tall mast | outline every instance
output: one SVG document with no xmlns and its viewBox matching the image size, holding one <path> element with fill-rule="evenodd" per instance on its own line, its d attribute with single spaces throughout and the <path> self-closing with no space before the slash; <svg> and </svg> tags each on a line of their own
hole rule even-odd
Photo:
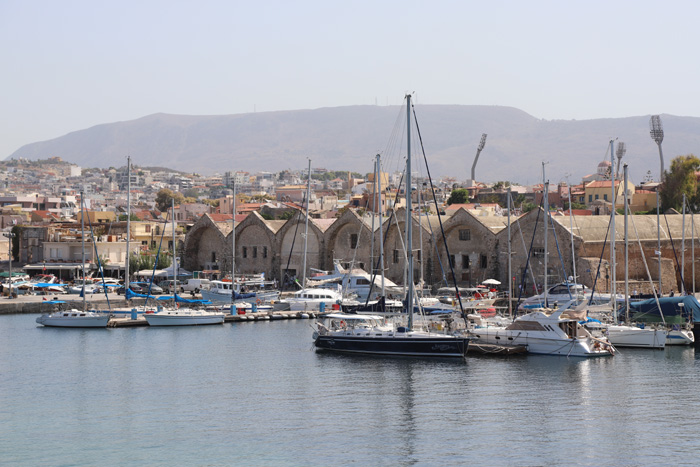
<svg viewBox="0 0 700 467">
<path fill-rule="evenodd" d="M 303 263 L 302 272 L 302 288 L 306 286 L 306 280 L 305 282 L 306 274 L 306 269 L 308 241 L 308 233 L 309 211 L 310 197 L 311 175 L 311 161 L 309 158 L 308 169 L 308 176 L 306 200 L 306 215 L 305 224 L 304 247 Z"/>
<path fill-rule="evenodd" d="M 83 313 L 86 311 L 86 306 L 85 285 L 86 281 L 85 270 L 85 238 L 84 219 L 85 215 L 84 204 L 84 192 L 82 191 L 80 192 L 81 202 L 81 235 L 82 243 L 81 241 L 82 253 L 82 291 L 81 296 L 82 294 Z"/>
<path fill-rule="evenodd" d="M 407 93 L 406 98 L 407 120 L 407 160 L 406 169 L 407 173 L 406 190 L 406 203 L 407 217 L 405 229 L 406 233 L 407 267 L 407 282 L 408 288 L 407 301 L 408 329 L 411 330 L 413 325 L 413 295 L 414 291 L 413 278 L 413 262 L 412 239 L 412 201 L 411 152 L 411 117 L 410 113 L 411 99 L 411 95 Z"/>
<path fill-rule="evenodd" d="M 684 192 L 683 197 L 683 201 L 682 224 L 682 244 L 681 249 L 682 253 L 681 266 L 681 295 L 685 295 L 685 276 L 684 272 L 685 260 L 685 223 L 686 201 L 686 196 Z"/>
<path fill-rule="evenodd" d="M 507 216 L 508 232 L 507 230 L 508 238 L 508 307 L 509 317 L 512 317 L 512 267 L 511 244 L 511 188 L 510 183 L 507 189 Z"/>
<path fill-rule="evenodd" d="M 625 163 L 623 167 L 624 175 L 624 185 L 623 189 L 624 197 L 624 240 L 625 286 L 624 294 L 625 302 L 625 316 L 626 322 L 629 322 L 629 262 L 628 241 L 629 243 L 628 234 L 628 194 L 627 190 L 628 176 L 628 167 Z M 614 296 L 612 300 L 616 300 Z"/>
<path fill-rule="evenodd" d="M 175 230 L 174 207 L 174 198 L 171 198 L 171 205 L 172 236 L 173 248 L 173 272 L 174 278 L 173 287 L 175 291 L 174 296 L 177 292 L 178 264 L 176 254 L 176 239 Z"/>
<path fill-rule="evenodd" d="M 370 277 L 374 278 L 376 273 L 375 266 L 374 256 L 375 248 L 374 241 L 375 233 L 375 220 L 377 208 L 376 203 L 377 189 L 376 191 L 377 184 L 377 180 L 376 159 L 374 162 L 374 176 L 372 188 L 372 204 L 371 213 L 372 217 L 371 222 L 371 233 L 370 238 L 371 242 L 370 249 Z M 372 291 L 374 286 L 372 283 Z M 369 300 L 372 297 L 368 297 Z"/>
<path fill-rule="evenodd" d="M 616 302 L 616 257 L 615 242 L 616 238 L 615 219 L 616 215 L 615 204 L 615 169 L 614 171 L 615 163 L 614 141 L 612 138 L 610 141 L 611 165 L 611 191 L 612 195 L 611 204 L 612 208 L 611 219 L 611 263 L 610 267 L 611 273 L 611 302 L 613 310 L 614 319 L 617 323 Z"/>
<path fill-rule="evenodd" d="M 569 183 L 568 188 L 569 211 L 570 225 L 570 232 L 571 232 L 570 236 L 571 244 L 572 264 L 573 282 L 576 283 L 577 279 L 576 270 L 575 247 L 574 242 L 573 223 L 573 219 L 571 197 L 571 186 Z"/>
<path fill-rule="evenodd" d="M 544 227 L 544 288 L 543 292 L 544 300 L 544 307 L 548 306 L 548 255 L 548 232 L 549 216 L 548 193 L 548 185 L 545 174 L 545 162 L 542 162 L 543 192 L 544 220 L 545 218 Z"/>
<path fill-rule="evenodd" d="M 128 296 L 126 292 L 130 287 L 130 272 L 129 268 L 130 256 L 130 197 L 131 188 L 130 161 L 130 155 L 127 158 L 127 219 L 126 246 L 125 276 L 125 297 L 128 301 Z"/>
<path fill-rule="evenodd" d="M 377 192 L 379 195 L 379 205 L 378 209 L 379 215 L 379 230 L 380 260 L 381 280 L 382 296 L 385 297 L 385 287 L 384 264 L 383 230 L 382 203 L 382 194 L 381 175 L 381 171 L 380 156 L 378 153 L 376 156 L 377 180 Z"/>
<path fill-rule="evenodd" d="M 232 254 L 231 258 L 232 262 L 231 271 L 231 288 L 232 286 L 231 301 L 233 305 L 235 293 L 235 260 L 236 254 L 235 231 L 235 226 L 236 204 L 236 190 L 235 177 L 234 175 L 233 184 L 233 190 L 232 213 Z"/>
</svg>

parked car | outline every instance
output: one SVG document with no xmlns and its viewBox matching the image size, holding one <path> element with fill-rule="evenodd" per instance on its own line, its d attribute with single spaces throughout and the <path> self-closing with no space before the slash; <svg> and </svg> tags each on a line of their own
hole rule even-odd
<svg viewBox="0 0 700 467">
<path fill-rule="evenodd" d="M 149 293 L 149 282 L 130 282 L 130 288 L 133 292 L 144 295 Z M 155 284 L 150 284 L 150 295 L 156 295 L 163 294 L 163 289 Z M 117 294 L 124 294 L 124 286 L 117 288 Z"/>
<path fill-rule="evenodd" d="M 163 290 L 165 294 L 170 294 L 174 292 L 174 288 L 175 281 L 173 280 L 163 280 L 158 283 L 158 284 Z M 178 285 L 180 285 L 179 282 Z"/>
<path fill-rule="evenodd" d="M 204 289 L 208 289 L 210 286 L 210 281 L 207 279 L 189 279 L 181 284 L 183 285 L 178 284 L 178 288 L 180 289 L 180 292 L 192 292 L 197 293 L 204 288 Z"/>
</svg>

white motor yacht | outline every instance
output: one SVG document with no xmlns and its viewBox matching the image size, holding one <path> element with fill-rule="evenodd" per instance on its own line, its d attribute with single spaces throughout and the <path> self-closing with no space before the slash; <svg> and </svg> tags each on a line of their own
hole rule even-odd
<svg viewBox="0 0 700 467">
<path fill-rule="evenodd" d="M 337 309 L 343 298 L 342 294 L 338 291 L 324 288 L 305 288 L 294 293 L 292 297 L 281 299 L 279 303 L 289 305 L 290 311 L 319 311 L 321 307 L 321 303 L 324 303 L 325 311 L 331 311 L 335 305 Z"/>
<path fill-rule="evenodd" d="M 510 324 L 504 328 L 498 327 L 486 327 L 469 330 L 469 334 L 484 343 L 500 345 L 524 345 L 530 353 L 539 354 L 578 357 L 589 357 L 614 355 L 615 349 L 612 344 L 604 337 L 596 338 L 578 322 L 578 318 L 571 318 L 565 315 L 565 310 L 557 310 L 550 314 L 540 310 L 518 317 Z"/>
</svg>

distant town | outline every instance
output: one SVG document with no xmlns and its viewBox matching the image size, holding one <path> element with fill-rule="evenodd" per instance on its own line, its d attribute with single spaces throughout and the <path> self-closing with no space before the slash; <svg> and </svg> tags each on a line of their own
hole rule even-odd
<svg viewBox="0 0 700 467">
<path fill-rule="evenodd" d="M 54 157 L 39 162 L 20 159 L 0 162 L 0 224 L 7 247 L 0 249 L 6 261 L 11 251 L 16 270 L 52 272 L 69 279 L 75 277 L 81 264 L 81 219 L 80 192 L 84 193 L 85 219 L 96 245 L 87 253 L 92 275 L 99 263 L 107 275 L 121 277 L 125 265 L 127 212 L 131 212 L 131 271 L 153 267 L 157 251 L 162 250 L 159 268 L 171 264 L 172 237 L 170 223 L 174 217 L 177 254 L 181 267 L 217 278 L 231 273 L 231 224 L 235 188 L 236 273 L 263 273 L 281 281 L 299 274 L 303 263 L 309 270 L 331 270 L 335 260 L 369 269 L 376 261 L 379 222 L 388 230 L 383 242 L 389 241 L 387 275 L 400 280 L 402 271 L 397 225 L 404 222 L 405 190 L 399 185 L 403 174 L 379 172 L 381 191 L 376 194 L 375 175 L 312 167 L 309 187 L 307 170 L 251 173 L 236 170 L 208 176 L 178 172 L 165 168 L 132 166 L 130 183 L 126 166 L 105 169 L 83 168 Z M 428 284 L 436 284 L 450 276 L 462 284 L 474 284 L 490 276 L 507 282 L 503 253 L 509 192 L 511 221 L 536 225 L 536 218 L 524 214 L 536 212 L 543 199 L 544 185 L 522 186 L 510 181 L 486 184 L 473 180 L 460 181 L 447 177 L 432 181 L 414 177 L 411 191 L 415 218 L 423 231 L 418 274 Z M 547 200 L 561 238 L 570 235 L 568 210 L 577 217 L 598 215 L 604 224 L 610 212 L 612 163 L 603 160 L 577 183 L 549 186 Z M 627 183 L 631 213 L 655 213 L 659 183 L 649 177 L 638 185 Z M 577 228 L 577 262 L 599 256 L 589 251 L 600 239 L 582 227 Z M 307 239 L 311 239 L 307 263 L 301 259 L 304 232 L 299 230 L 307 204 L 312 226 Z M 439 228 L 438 212 L 447 226 L 449 253 L 435 241 L 435 230 Z M 623 184 L 617 167 L 615 176 L 616 208 L 622 207 Z M 528 252 L 521 252 L 519 261 L 514 271 L 523 270 Z M 151 259 L 134 260 L 134 255 Z"/>
</svg>

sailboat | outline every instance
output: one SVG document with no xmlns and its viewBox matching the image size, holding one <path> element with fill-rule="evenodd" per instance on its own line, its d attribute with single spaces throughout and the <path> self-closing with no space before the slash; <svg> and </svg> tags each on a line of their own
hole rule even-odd
<svg viewBox="0 0 700 467">
<path fill-rule="evenodd" d="M 110 313 L 106 313 L 93 310 L 88 311 L 87 308 L 85 292 L 85 282 L 83 279 L 81 295 L 83 300 L 82 306 L 82 310 L 71 309 L 71 310 L 51 312 L 40 316 L 36 319 L 36 323 L 49 327 L 86 328 L 106 328 L 110 318 Z M 82 254 L 82 277 L 85 278 L 85 235 L 84 220 L 85 216 L 84 207 L 84 193 L 81 192 L 81 220 Z M 50 303 L 66 303 L 59 301 L 53 301 Z"/>
<path fill-rule="evenodd" d="M 406 229 L 407 259 L 407 280 L 408 292 L 406 309 L 412 311 L 407 313 L 408 321 L 407 326 L 401 326 L 388 322 L 381 316 L 335 313 L 325 316 L 329 326 L 319 321 L 313 335 L 314 343 L 317 349 L 337 352 L 395 356 L 444 357 L 465 357 L 469 343 L 469 338 L 462 335 L 452 335 L 416 329 L 413 326 L 414 287 L 413 280 L 413 253 L 411 247 L 412 243 L 411 186 L 411 97 L 409 93 L 406 97 L 407 125 L 407 160 L 406 169 L 407 177 L 406 204 L 407 216 Z"/>
<path fill-rule="evenodd" d="M 188 307 L 179 307 L 178 301 L 187 302 L 175 293 L 174 296 L 176 306 L 172 308 L 165 308 L 159 307 L 157 311 L 144 314 L 149 326 L 183 326 L 190 325 L 223 324 L 226 313 L 202 309 L 196 309 Z M 175 230 L 174 207 L 174 200 L 172 200 L 172 220 L 173 264 L 174 290 L 177 290 L 178 263 L 176 257 L 176 243 Z"/>
</svg>

